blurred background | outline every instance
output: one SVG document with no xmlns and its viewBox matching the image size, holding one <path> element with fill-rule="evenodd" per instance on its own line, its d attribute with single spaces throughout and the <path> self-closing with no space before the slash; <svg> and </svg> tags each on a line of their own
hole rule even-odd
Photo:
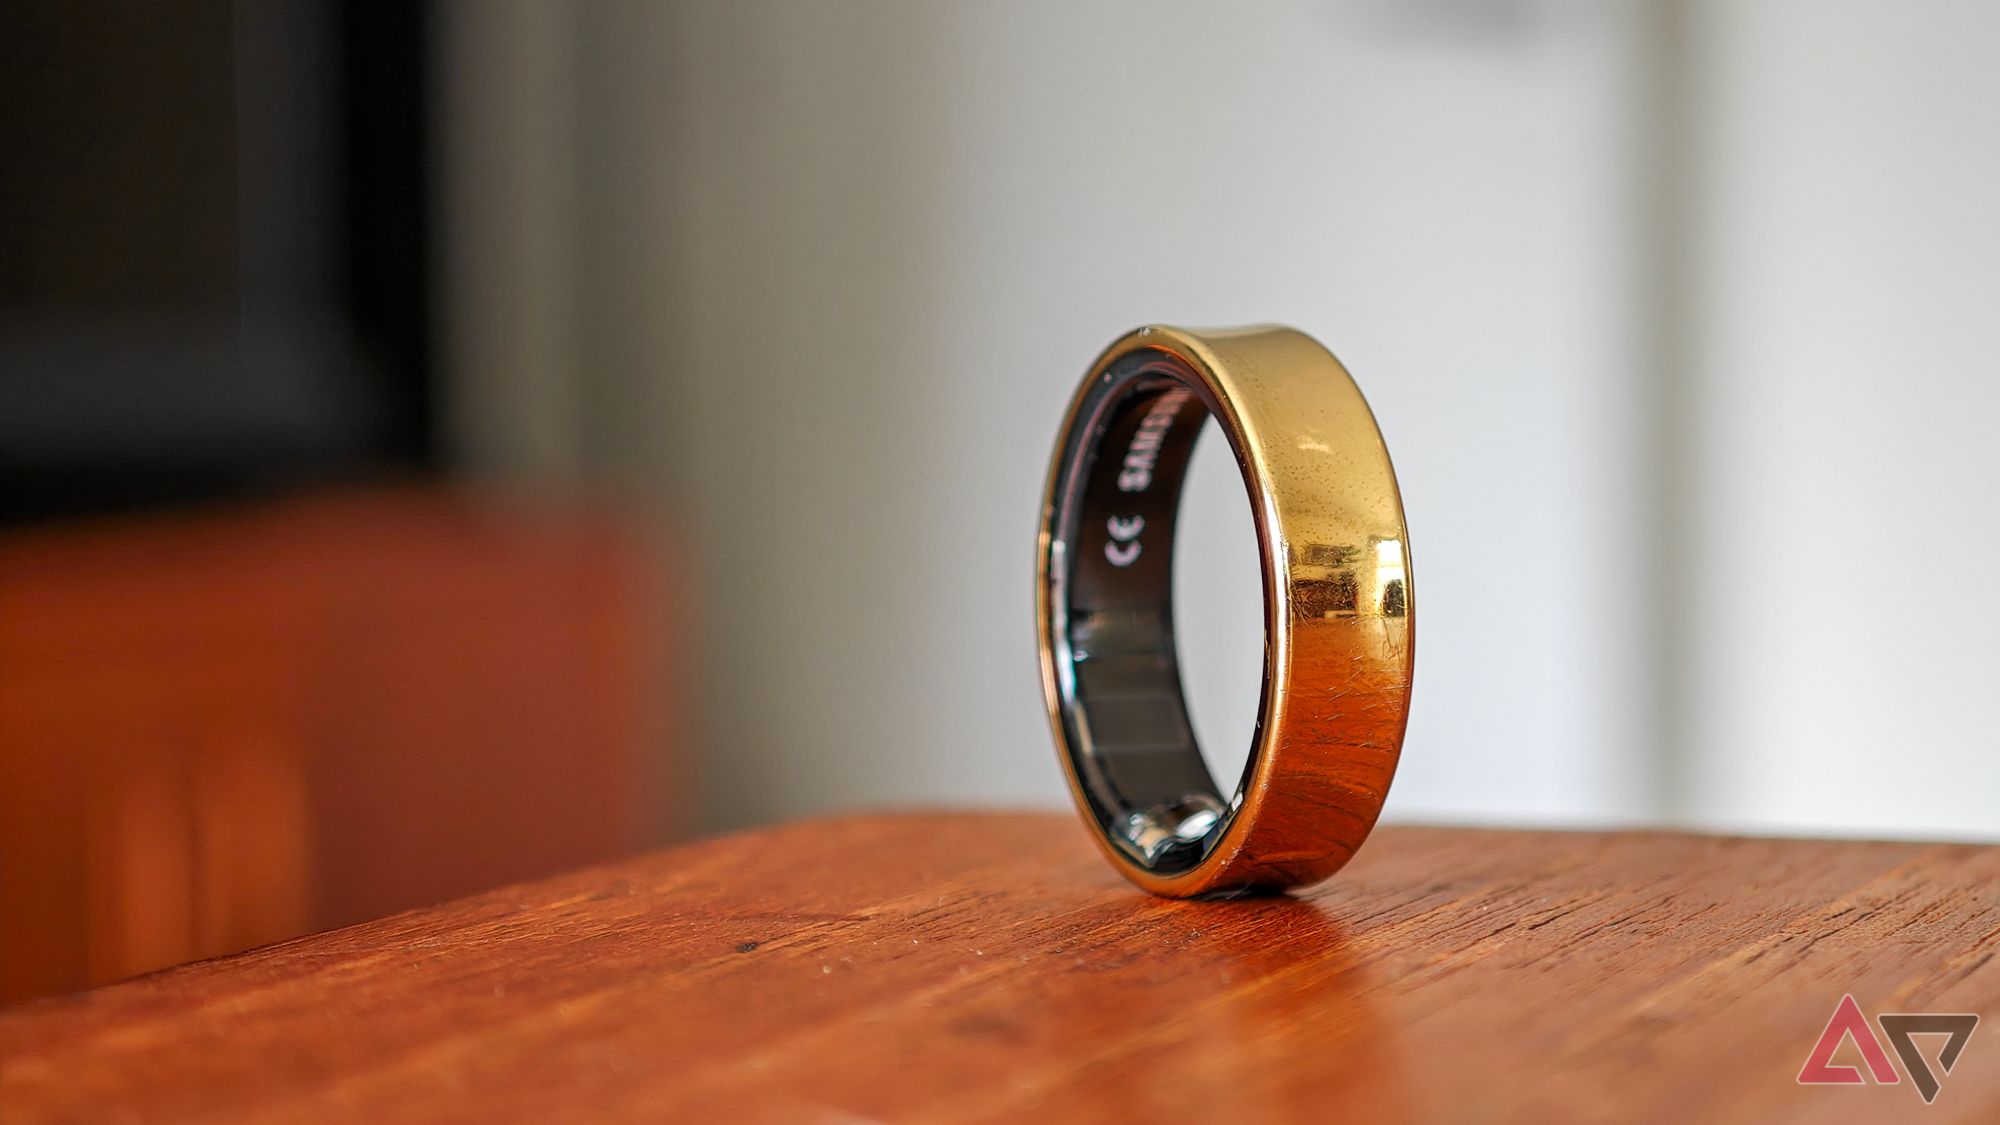
<svg viewBox="0 0 2000 1125">
<path fill-rule="evenodd" d="M 1418 691 L 1389 819 L 1555 825 L 1666 824 L 1754 832 L 2000 839 L 2000 756 L 1993 753 L 1995 392 L 1985 333 L 2000 303 L 1999 7 L 1963 0 L 1324 0 L 1277 3 L 598 2 L 270 0 L 85 3 L 9 5 L 0 22 L 0 1001 L 67 988 L 444 898 L 695 834 L 858 806 L 1066 804 L 1038 694 L 1031 614 L 1032 542 L 1048 452 L 1073 383 L 1100 347 L 1136 324 L 1292 323 L 1332 346 L 1369 394 L 1404 483 L 1423 615 Z M 1223 771 L 1244 754 L 1256 699 L 1260 614 L 1247 506 L 1225 455 L 1198 453 L 1176 589 L 1196 724 Z"/>
</svg>

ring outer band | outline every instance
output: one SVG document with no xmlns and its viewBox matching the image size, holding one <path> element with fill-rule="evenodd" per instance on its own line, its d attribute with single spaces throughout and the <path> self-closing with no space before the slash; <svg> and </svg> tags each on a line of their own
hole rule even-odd
<svg viewBox="0 0 2000 1125">
<path fill-rule="evenodd" d="M 1098 847 L 1123 875 L 1145 891 L 1168 897 L 1212 896 L 1311 885 L 1333 874 L 1351 859 L 1374 826 L 1400 756 L 1413 684 L 1415 595 L 1406 521 L 1392 464 L 1374 417 L 1354 380 L 1331 353 L 1305 333 L 1272 324 L 1213 331 L 1154 326 L 1139 328 L 1112 343 L 1093 363 L 1066 413 L 1044 494 L 1037 564 L 1038 639 L 1045 701 L 1070 791 Z M 1172 876 L 1149 870 L 1119 848 L 1097 824 L 1065 726 L 1056 655 L 1052 574 L 1066 450 L 1090 391 L 1122 359 L 1149 350 L 1169 359 L 1196 383 L 1232 450 L 1249 493 L 1259 549 L 1265 619 L 1263 693 L 1251 759 L 1219 838 L 1199 863 Z"/>
</svg>

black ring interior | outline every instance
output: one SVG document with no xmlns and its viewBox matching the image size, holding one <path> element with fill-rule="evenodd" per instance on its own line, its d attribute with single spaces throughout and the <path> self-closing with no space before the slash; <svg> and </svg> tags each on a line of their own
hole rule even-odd
<svg viewBox="0 0 2000 1125">
<path fill-rule="evenodd" d="M 1086 395 L 1065 451 L 1055 524 L 1057 549 L 1051 569 L 1061 713 L 1074 766 L 1100 828 L 1136 863 L 1159 874 L 1174 875 L 1200 864 L 1226 829 L 1235 803 L 1219 789 L 1200 755 L 1185 703 L 1177 657 L 1172 601 L 1173 546 L 1183 480 L 1192 450 L 1210 413 L 1199 383 L 1159 353 L 1141 353 L 1115 364 Z"/>
</svg>

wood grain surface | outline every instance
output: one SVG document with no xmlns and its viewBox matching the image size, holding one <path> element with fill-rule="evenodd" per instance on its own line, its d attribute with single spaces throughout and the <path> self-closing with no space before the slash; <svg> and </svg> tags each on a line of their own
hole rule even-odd
<svg viewBox="0 0 2000 1125">
<path fill-rule="evenodd" d="M 1137 893 L 1106 865 L 1069 815 L 911 814 L 811 822 L 718 839 L 0 1013 L 0 1121 L 1003 1121 L 1996 1121 L 2000 1109 L 2000 1031 L 1977 1031 L 1930 1107 L 1911 1084 L 1802 1088 L 1795 1077 L 1841 995 L 1851 991 L 1867 1013 L 2000 1011 L 2000 849 L 1978 846 L 1753 840 L 1652 833 L 1600 835 L 1385 827 L 1341 877 L 1302 896 L 1218 902 L 1158 900 Z M 1834 1061 L 1860 1061 L 1850 1042 Z"/>
</svg>

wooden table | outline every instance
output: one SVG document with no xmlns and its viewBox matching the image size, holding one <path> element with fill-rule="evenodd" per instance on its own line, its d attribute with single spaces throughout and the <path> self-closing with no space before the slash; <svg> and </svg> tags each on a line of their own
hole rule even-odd
<svg viewBox="0 0 2000 1125">
<path fill-rule="evenodd" d="M 1067 815 L 911 814 L 811 822 L 719 839 L 162 973 L 0 1014 L 0 1120 L 860 1121 L 1746 1121 L 2000 1121 L 2000 1030 L 1976 1033 L 1929 1108 L 1912 1085 L 1800 1086 L 1794 1079 L 1844 992 L 1867 1012 L 2000 1012 L 2000 847 L 1707 838 L 1703 836 L 1384 828 L 1345 873 L 1302 897 L 1197 903 L 1147 899 L 1118 880 Z M 1851 1041 L 1834 1062 L 1859 1062 Z"/>
</svg>

